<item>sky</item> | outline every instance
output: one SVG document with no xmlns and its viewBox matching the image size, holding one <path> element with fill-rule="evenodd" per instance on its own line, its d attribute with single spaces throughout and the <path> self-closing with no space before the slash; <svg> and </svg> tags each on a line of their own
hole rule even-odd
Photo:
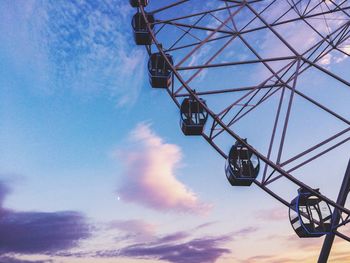
<svg viewBox="0 0 350 263">
<path fill-rule="evenodd" d="M 121 262 L 125 263 L 158 262 L 220 262 L 316 262 L 323 239 L 298 239 L 288 221 L 288 209 L 253 184 L 250 188 L 231 187 L 224 175 L 224 159 L 201 137 L 184 137 L 180 129 L 178 111 L 166 92 L 150 88 L 146 69 L 147 54 L 143 47 L 134 46 L 130 23 L 134 11 L 125 0 L 79 0 L 74 1 L 28 0 L 1 0 L 0 6 L 0 262 Z M 309 118 L 293 121 L 286 153 L 291 155 L 314 139 L 324 138 L 333 131 L 345 127 L 298 102 L 301 110 L 308 110 Z M 303 179 L 307 183 L 324 188 L 324 192 L 334 199 L 347 163 L 348 143 L 325 159 L 333 161 L 333 166 L 322 167 L 323 158 L 301 171 L 313 174 Z M 254 80 L 266 78 L 266 71 L 258 66 L 234 68 L 233 76 L 224 71 L 204 71 L 192 82 L 192 86 L 205 89 L 219 84 L 224 87 L 234 84 L 245 86 Z M 349 117 L 347 102 L 349 94 L 317 71 L 312 71 L 299 81 L 306 87 L 317 86 L 319 91 L 305 90 Z M 237 128 L 259 149 L 266 149 L 265 129 L 256 129 L 254 125 L 262 125 L 271 108 L 267 107 Z M 318 63 L 346 78 L 349 66 L 348 58 L 338 53 L 330 53 Z M 249 40 L 261 49 L 266 57 L 286 52 L 266 33 L 249 36 Z M 302 50 L 317 37 L 301 31 L 300 35 L 291 34 L 297 25 L 280 29 L 288 40 Z M 345 262 L 350 260 L 349 244 L 336 238 L 330 262 Z M 184 65 L 197 65 L 218 47 L 209 45 L 193 55 Z M 248 52 L 240 44 L 219 58 L 224 61 L 230 56 L 237 56 L 240 60 L 249 59 Z M 232 97 L 219 97 L 211 99 L 208 95 L 208 104 L 215 110 Z M 290 197 L 296 194 L 296 190 L 283 185 L 278 190 Z M 228 149 L 233 143 L 224 136 L 219 142 Z M 196 1 L 190 1 L 194 10 L 202 8 Z M 214 19 L 202 22 L 218 26 Z M 338 90 L 330 94 L 326 91 L 330 86 Z M 277 100 L 272 99 L 270 106 L 276 104 Z M 160 34 L 166 44 L 167 36 Z M 296 136 L 305 130 L 305 136 Z M 277 68 L 284 65 L 272 64 Z"/>
</svg>

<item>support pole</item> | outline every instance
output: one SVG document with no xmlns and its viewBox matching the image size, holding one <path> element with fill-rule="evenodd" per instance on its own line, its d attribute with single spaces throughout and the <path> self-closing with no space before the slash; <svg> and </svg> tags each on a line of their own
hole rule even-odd
<svg viewBox="0 0 350 263">
<path fill-rule="evenodd" d="M 337 200 L 337 204 L 344 206 L 349 192 L 350 190 L 350 159 L 344 176 L 344 177 L 339 194 Z M 330 233 L 326 235 L 323 245 L 322 249 L 319 256 L 318 263 L 327 263 L 328 259 L 332 246 L 335 236 L 334 232 L 330 232 Z M 339 211 L 336 208 L 333 213 L 332 224 L 332 225 L 336 225 L 339 224 L 340 219 L 341 215 Z"/>
</svg>

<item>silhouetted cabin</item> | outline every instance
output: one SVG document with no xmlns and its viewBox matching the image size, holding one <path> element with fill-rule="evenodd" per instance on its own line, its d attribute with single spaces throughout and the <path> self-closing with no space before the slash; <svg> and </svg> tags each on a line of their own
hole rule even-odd
<svg viewBox="0 0 350 263">
<path fill-rule="evenodd" d="M 201 103 L 199 103 L 195 98 L 194 98 L 188 97 L 190 98 L 185 98 L 182 102 L 180 110 L 181 116 L 181 128 L 184 134 L 187 135 L 201 135 L 208 117 L 208 114 L 204 107 L 200 104 L 203 103 L 204 105 L 206 104 L 204 100 L 200 98 Z"/>
<path fill-rule="evenodd" d="M 170 87 L 172 79 L 172 71 L 170 67 L 167 63 L 163 56 L 159 53 L 155 53 L 150 56 L 148 63 L 149 77 L 149 79 L 150 83 L 153 88 L 166 88 Z M 173 59 L 171 55 L 167 54 L 166 55 L 166 56 L 168 60 L 172 65 L 173 63 Z"/>
<path fill-rule="evenodd" d="M 250 186 L 256 178 L 259 172 L 260 166 L 260 162 L 258 157 L 249 149 L 244 145 L 237 141 L 231 148 L 227 159 L 225 173 L 226 171 L 226 176 L 228 180 L 232 186 Z M 246 139 L 243 140 L 246 142 Z"/>
<path fill-rule="evenodd" d="M 131 0 L 129 1 L 131 6 L 134 7 L 140 7 L 139 1 L 137 0 Z M 147 6 L 148 2 L 148 0 L 141 0 L 140 3 L 141 1 L 141 6 Z"/>
<path fill-rule="evenodd" d="M 152 38 L 147 26 L 146 22 L 142 14 L 138 12 L 133 16 L 132 21 L 132 25 L 134 36 L 135 43 L 138 45 L 151 45 L 152 43 Z M 154 24 L 154 16 L 151 14 L 147 14 L 146 12 L 146 16 L 152 30 L 153 30 Z"/>
<path fill-rule="evenodd" d="M 332 215 L 331 209 L 327 203 L 307 190 L 300 188 L 298 191 L 298 196 L 291 201 L 289 212 L 290 221 L 293 228 L 297 235 L 302 238 L 319 237 L 325 234 L 327 234 L 331 231 Z M 317 193 L 320 190 L 316 189 Z"/>
</svg>

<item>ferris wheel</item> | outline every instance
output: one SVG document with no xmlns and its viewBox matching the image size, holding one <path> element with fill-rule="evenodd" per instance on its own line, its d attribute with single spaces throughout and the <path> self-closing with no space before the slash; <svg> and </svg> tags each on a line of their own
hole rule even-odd
<svg viewBox="0 0 350 263">
<path fill-rule="evenodd" d="M 131 22 L 136 45 L 144 46 L 149 54 L 148 67 L 150 85 L 154 88 L 166 91 L 179 109 L 181 130 L 185 136 L 202 136 L 226 161 L 224 173 L 232 186 L 249 186 L 253 183 L 289 208 L 289 219 L 296 234 L 302 238 L 327 236 L 318 262 L 326 262 L 335 236 L 350 242 L 350 235 L 346 228 L 350 220 L 350 211 L 345 205 L 350 186 L 350 165 L 344 167 L 349 157 L 350 123 L 350 61 L 350 5 L 348 1 L 328 0 L 252 0 L 248 1 L 222 0 L 191 1 L 187 0 L 164 0 L 160 1 L 130 0 L 130 4 L 136 10 Z M 330 185 L 341 185 L 338 197 L 328 197 Z"/>
</svg>

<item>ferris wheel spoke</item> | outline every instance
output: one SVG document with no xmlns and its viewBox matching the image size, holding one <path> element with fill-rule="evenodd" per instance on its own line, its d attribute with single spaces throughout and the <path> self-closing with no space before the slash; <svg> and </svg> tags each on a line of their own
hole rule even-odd
<svg viewBox="0 0 350 263">
<path fill-rule="evenodd" d="M 312 52 L 311 52 L 303 62 L 301 66 L 305 66 L 304 68 L 300 70 L 300 74 L 307 70 L 308 68 L 312 67 L 312 65 L 307 63 L 307 60 L 310 60 L 311 58 L 316 52 L 323 44 L 326 40 L 325 38 L 318 43 L 305 52 L 304 53 L 302 56 L 304 59 L 305 54 L 309 53 L 312 49 L 314 51 Z M 321 60 L 322 59 L 331 52 L 333 48 L 327 49 L 331 46 L 328 45 L 313 59 L 313 63 L 315 63 Z M 340 28 L 339 28 L 331 34 L 336 33 L 336 31 L 340 30 Z"/>
<path fill-rule="evenodd" d="M 325 42 L 329 45 L 325 48 L 325 50 L 330 47 L 332 49 L 334 49 L 346 55 L 348 55 L 342 50 L 337 47 L 341 44 L 341 43 L 347 39 L 346 35 L 350 32 L 346 30 L 349 28 L 349 24 L 350 23 L 346 22 L 342 25 L 332 32 L 329 29 L 328 33 L 330 33 L 326 36 L 323 36 L 320 32 L 305 19 L 302 20 L 318 35 L 322 38 L 323 42 Z M 334 33 L 338 33 L 335 35 L 333 39 L 331 39 L 332 35 L 336 34 Z M 336 42 L 335 40 L 338 38 Z M 339 32 L 336 31 L 341 31 Z"/>
<path fill-rule="evenodd" d="M 344 234 L 337 231 L 334 231 L 335 234 L 339 237 L 349 242 L 350 242 L 350 237 L 349 237 Z"/>
<path fill-rule="evenodd" d="M 327 29 L 329 34 L 330 34 L 330 27 L 327 20 L 325 15 L 323 13 L 323 18 Z M 322 12 L 323 12 L 323 8 L 321 3 L 320 7 Z M 329 9 L 327 5 L 326 3 L 326 7 Z"/>
<path fill-rule="evenodd" d="M 238 61 L 221 63 L 213 64 L 196 65 L 192 66 L 180 67 L 175 68 L 179 71 L 187 70 L 200 69 L 204 69 L 222 67 L 232 66 L 243 65 L 252 64 L 263 63 L 281 61 L 288 60 L 292 60 L 298 58 L 295 56 L 287 56 L 283 57 L 276 57 L 263 59 L 263 58 L 252 60 Z"/>
<path fill-rule="evenodd" d="M 281 168 L 282 167 L 296 160 L 313 151 L 330 142 L 336 139 L 341 136 L 350 131 L 350 129 L 349 127 L 333 135 L 317 144 L 311 147 L 296 155 L 281 163 L 280 164 Z"/>
<path fill-rule="evenodd" d="M 308 1 L 303 11 L 302 16 L 306 16 L 305 15 L 310 5 L 312 0 L 308 0 Z"/>
<path fill-rule="evenodd" d="M 162 24 L 164 25 L 160 25 L 162 26 L 158 29 L 157 30 L 155 33 L 155 37 L 156 36 L 163 30 L 166 25 L 167 24 Z"/>
<path fill-rule="evenodd" d="M 194 13 L 187 15 L 174 18 L 163 20 L 155 20 L 157 21 L 153 24 L 163 23 L 166 23 L 175 21 L 182 20 L 189 18 L 192 18 L 198 16 L 206 15 L 210 13 L 224 10 L 228 8 L 235 8 L 239 6 L 239 4 L 235 4 L 237 5 L 233 5 L 226 7 L 215 8 L 205 11 Z"/>
<path fill-rule="evenodd" d="M 155 14 L 166 10 L 173 7 L 183 4 L 189 1 L 190 0 L 180 0 L 178 1 L 163 7 L 157 9 L 150 12 L 150 13 Z"/>
<path fill-rule="evenodd" d="M 235 123 L 241 119 L 246 115 L 264 102 L 269 98 L 275 94 L 280 88 L 272 90 L 271 87 L 262 97 L 259 101 L 248 110 L 242 114 L 240 115 L 235 115 L 235 117 L 231 119 L 227 125 L 228 129 L 229 128 Z M 213 140 L 226 130 L 223 128 L 219 128 L 221 129 L 216 129 L 218 130 L 216 134 L 212 136 Z M 224 116 L 220 118 L 222 120 Z M 214 128 L 215 131 L 216 127 L 216 125 Z M 225 114 L 226 115 L 228 112 L 225 113 Z M 218 124 L 219 123 L 215 124 L 218 125 Z M 243 106 L 245 105 L 244 103 Z"/>
<path fill-rule="evenodd" d="M 295 93 L 307 100 L 316 106 L 332 115 L 346 123 L 349 124 L 349 121 L 345 118 L 336 113 L 323 105 L 314 100 L 300 91 L 296 90 L 295 89 Z M 303 60 L 302 66 L 306 65 L 304 66 L 306 67 L 301 70 L 300 71 L 299 75 L 305 72 L 307 69 L 312 67 L 312 64 L 307 64 L 305 60 Z M 329 53 L 330 51 L 322 53 L 316 57 L 313 62 L 315 63 L 321 59 Z M 289 85 L 285 85 L 288 89 L 292 89 Z M 307 59 L 308 60 L 311 56 L 312 55 L 311 53 Z M 308 52 L 307 50 L 306 54 Z"/>
<path fill-rule="evenodd" d="M 263 86 L 270 80 L 275 77 L 280 73 L 286 70 L 286 71 L 283 75 L 296 63 L 296 60 L 291 62 L 285 66 L 277 72 L 273 72 L 273 74 L 267 79 L 254 89 L 244 95 L 239 99 L 232 104 L 230 105 L 218 114 L 216 115 L 222 120 L 234 106 L 250 95 L 251 95 L 253 91 L 260 91 Z M 279 90 L 279 88 L 275 89 L 274 88 L 273 92 L 271 87 L 262 97 L 255 106 L 254 106 L 247 111 L 245 112 L 241 115 L 237 115 L 228 122 L 227 127 L 231 127 L 234 123 L 238 121 L 246 115 L 273 95 Z M 225 129 L 221 129 L 212 137 L 214 138 L 221 134 L 224 130 Z M 279 77 L 276 83 L 277 84 L 279 80 L 280 82 L 280 78 Z M 285 85 L 285 82 L 280 84 Z"/>
<path fill-rule="evenodd" d="M 327 11 L 315 13 L 307 15 L 304 15 L 300 17 L 296 17 L 285 20 L 279 21 L 280 20 L 289 13 L 289 12 L 294 9 L 292 7 L 289 9 L 277 19 L 273 22 L 271 24 L 267 24 L 247 30 L 243 30 L 242 33 L 243 34 L 268 28 L 269 26 L 273 27 L 280 26 L 284 24 L 288 24 L 292 22 L 296 22 L 301 20 L 312 19 L 313 19 L 326 14 L 330 14 L 337 13 L 341 11 L 350 9 L 350 5 L 349 7 L 343 8 L 343 10 L 334 9 Z M 257 19 L 258 16 L 255 16 L 254 19 Z M 259 15 L 260 15 L 264 12 L 260 12 Z"/>
<path fill-rule="evenodd" d="M 159 21 L 159 22 L 170 25 L 175 26 L 179 28 L 182 28 L 180 27 L 195 29 L 215 33 L 224 33 L 229 35 L 233 35 L 232 31 L 225 30 L 213 28 L 201 26 L 193 25 L 185 23 L 177 22 L 173 22 Z"/>
<path fill-rule="evenodd" d="M 215 115 L 218 117 L 222 120 L 229 112 L 233 107 L 239 104 L 246 98 L 251 95 L 255 92 L 261 89 L 259 88 L 261 87 L 255 87 L 254 89 L 250 90 L 242 96 L 235 101 L 220 112 L 217 114 Z M 263 86 L 262 84 L 261 86 Z"/>
<path fill-rule="evenodd" d="M 199 96 L 213 95 L 217 94 L 232 93 L 246 91 L 248 91 L 256 89 L 256 86 L 248 86 L 244 87 L 239 87 L 233 88 L 212 90 L 206 91 L 199 91 L 195 93 Z M 283 86 L 283 84 L 277 83 L 273 84 L 267 84 L 260 87 L 260 89 L 278 88 L 282 86 Z M 185 97 L 189 95 L 186 93 L 180 93 L 182 94 L 178 94 L 174 97 Z"/>
<path fill-rule="evenodd" d="M 234 37 L 232 37 L 216 52 L 205 62 L 205 65 L 209 65 L 214 59 L 222 53 L 225 49 L 236 37 L 235 35 Z M 204 68 L 199 68 L 186 82 L 187 85 L 197 76 L 201 73 Z M 174 94 L 177 95 L 184 87 L 184 85 L 183 85 L 179 87 Z M 184 63 L 185 59 L 184 61 L 185 58 L 187 60 L 190 55 L 191 51 L 189 54 L 187 54 L 183 60 Z M 174 68 L 179 68 L 179 64 L 181 65 L 180 63 Z M 199 45 L 197 49 L 200 48 Z M 191 56 L 193 54 L 192 52 Z"/>
<path fill-rule="evenodd" d="M 293 54 L 297 56 L 299 55 L 297 51 L 279 34 L 271 25 L 267 23 L 265 19 L 261 18 L 263 17 L 257 13 L 254 8 L 252 8 L 249 4 L 245 5 L 248 7 L 250 11 L 254 13 L 265 26 L 267 26 L 274 35 L 290 50 Z"/>
<path fill-rule="evenodd" d="M 324 68 L 314 62 L 302 57 L 301 59 L 302 59 L 306 62 L 319 70 L 324 73 L 344 84 L 349 87 L 350 87 L 350 82 L 347 81 L 339 76 Z"/>
<path fill-rule="evenodd" d="M 241 107 L 237 113 L 234 116 L 228 124 L 227 126 L 230 127 L 232 124 L 241 113 L 242 112 L 249 106 L 252 100 L 257 96 L 261 89 L 259 89 L 255 91 L 245 103 L 240 104 L 236 104 L 235 106 L 239 106 Z M 259 105 L 259 102 L 261 103 L 262 99 L 273 89 L 269 89 L 263 96 L 264 97 L 256 104 L 251 106 L 253 107 L 249 108 L 252 109 Z"/>
<path fill-rule="evenodd" d="M 163 50 L 166 52 L 171 52 L 175 51 L 182 50 L 192 47 L 198 46 L 201 42 L 195 42 L 193 43 L 184 45 Z M 232 34 L 228 34 L 226 35 L 214 38 L 211 39 L 206 42 L 208 43 L 213 43 L 213 42 L 221 40 L 227 38 L 232 37 Z"/>
<path fill-rule="evenodd" d="M 348 23 L 344 28 L 344 29 L 341 36 L 339 37 L 338 41 L 337 41 L 335 46 L 337 47 L 337 50 L 348 56 L 349 56 L 349 53 L 347 53 L 341 49 L 341 45 L 345 42 L 350 38 L 350 26 Z"/>
<path fill-rule="evenodd" d="M 190 32 L 192 28 L 193 29 L 196 26 L 194 25 L 191 27 L 190 27 L 186 30 L 179 26 L 175 25 L 175 27 L 184 32 L 184 36 L 187 35 L 191 36 L 194 39 L 201 42 L 203 40 L 199 38 Z"/>
<path fill-rule="evenodd" d="M 230 127 L 241 119 L 250 112 L 252 111 L 260 105 L 269 98 L 273 96 L 276 92 L 278 92 L 280 88 L 276 89 L 271 88 L 265 92 L 255 105 L 254 105 L 246 111 L 244 113 L 243 111 L 246 107 L 249 102 L 255 97 L 261 89 L 257 90 L 249 100 L 244 104 L 243 105 L 236 115 L 233 117 L 227 125 L 229 127 Z"/>
<path fill-rule="evenodd" d="M 295 90 L 296 95 L 297 94 L 319 108 L 335 117 L 343 122 L 347 124 L 349 124 L 349 120 L 346 118 L 338 114 L 332 110 L 320 103 L 308 96 L 302 92 L 298 90 Z M 289 89 L 291 89 L 292 88 L 288 85 L 285 86 Z"/>
<path fill-rule="evenodd" d="M 281 87 L 280 87 L 276 89 L 272 90 L 273 87 L 271 87 L 262 97 L 256 104 L 251 106 L 251 108 L 242 114 L 240 115 L 236 115 L 234 118 L 230 119 L 229 123 L 227 125 L 228 128 L 238 121 L 250 112 L 260 105 L 265 101 L 276 93 Z M 214 139 L 220 135 L 221 133 L 225 132 L 225 129 L 224 128 L 216 129 L 216 127 L 218 124 L 217 122 L 214 128 L 212 129 L 217 130 L 219 131 L 211 137 Z M 222 120 L 228 112 L 228 110 L 220 119 Z M 242 107 L 247 105 L 243 103 Z M 239 105 L 239 103 L 236 103 L 236 105 Z M 232 109 L 234 105 L 232 105 Z"/>
<path fill-rule="evenodd" d="M 295 0 L 287 0 L 287 2 L 290 6 L 292 10 L 293 10 L 300 16 L 301 16 L 300 11 L 297 6 L 297 5 L 301 3 L 300 2 L 299 0 L 296 4 L 294 1 Z M 291 1 L 292 3 L 289 2 Z"/>
<path fill-rule="evenodd" d="M 290 67 L 292 67 L 296 62 L 296 60 L 290 62 L 289 63 L 276 72 L 272 72 L 272 75 L 271 75 L 257 86 L 249 93 L 248 93 L 239 99 L 240 100 L 230 105 L 223 110 L 219 113 L 217 115 L 221 117 L 222 117 L 223 114 L 227 114 L 228 111 L 232 109 L 235 104 L 235 103 L 239 102 L 252 92 L 256 90 L 259 90 L 266 85 L 267 82 L 275 78 L 277 78 L 278 79 L 276 83 L 274 84 L 277 84 L 279 80 L 278 75 L 278 74 L 288 71 Z M 282 84 L 283 86 L 283 83 Z"/>
<path fill-rule="evenodd" d="M 300 67 L 300 60 L 298 60 L 295 73 L 295 77 L 293 83 L 291 93 L 289 98 L 289 102 L 283 128 L 282 135 L 278 152 L 276 163 L 279 164 L 281 159 L 284 143 L 289 121 L 290 114 L 292 106 L 294 95 L 295 93 L 298 74 Z"/>
<path fill-rule="evenodd" d="M 188 34 L 190 34 L 190 31 L 194 28 L 192 27 L 189 28 L 176 40 L 175 41 L 168 49 L 169 50 L 173 49 L 176 45 L 177 44 Z M 193 25 L 194 26 L 196 26 L 206 15 L 207 14 L 203 14 L 203 15 L 198 18 L 200 19 L 197 19 Z M 201 41 L 200 39 L 199 41 Z"/>
<path fill-rule="evenodd" d="M 223 131 L 218 131 L 220 132 L 212 137 L 214 138 Z M 230 125 L 231 123 L 232 125 L 232 122 L 228 124 L 228 128 Z M 264 177 L 266 174 L 267 173 L 264 173 Z M 252 110 L 251 108 L 249 111 Z M 235 117 L 237 117 L 236 115 Z M 269 154 L 267 155 L 269 156 Z M 282 136 L 282 138 L 283 138 L 283 137 Z M 268 158 L 269 158 L 270 157 L 268 157 Z"/>
<path fill-rule="evenodd" d="M 215 15 L 213 13 L 209 13 L 209 15 L 213 17 L 214 19 L 220 23 L 222 23 L 224 22 Z M 224 25 L 229 31 L 234 32 L 234 30 L 226 24 Z M 233 19 L 232 17 L 231 20 Z"/>
<path fill-rule="evenodd" d="M 285 87 L 283 87 L 282 90 L 279 101 L 278 107 L 276 112 L 276 116 L 274 122 L 274 124 L 270 140 L 268 149 L 267 158 L 270 159 L 275 138 L 276 132 L 278 125 L 280 114 L 283 102 L 285 91 Z M 265 181 L 268 167 L 266 163 L 264 169 L 264 170 L 262 178 L 262 182 L 266 182 Z"/>
<path fill-rule="evenodd" d="M 340 221 L 341 221 L 337 226 L 336 224 L 335 228 L 339 228 L 338 227 L 346 225 L 348 223 L 350 223 L 350 215 L 345 214 L 346 218 L 344 220 L 344 216 L 343 213 L 342 213 L 338 210 L 335 212 L 338 213 L 340 216 Z"/>
<path fill-rule="evenodd" d="M 308 12 L 306 9 L 308 6 L 309 8 L 309 4 L 310 5 L 312 1 L 309 1 L 308 4 L 305 9 L 303 13 L 306 14 L 310 13 L 315 10 L 318 8 L 316 7 L 319 7 L 321 3 L 316 3 L 313 7 L 312 6 Z M 301 14 L 299 13 L 298 13 L 299 15 Z"/>
<path fill-rule="evenodd" d="M 330 199 L 313 190 L 309 187 L 304 184 L 300 181 L 292 176 L 286 171 L 285 171 L 279 166 L 274 164 L 266 158 L 260 154 L 259 155 L 263 161 L 267 163 L 279 172 L 289 180 L 293 183 L 306 189 L 316 196 L 320 198 L 326 202 L 334 207 L 335 207 L 348 214 L 350 214 L 350 210 L 347 209 L 339 205 Z M 235 134 L 231 131 L 227 130 L 231 135 Z M 234 138 L 239 138 L 236 134 Z M 254 151 L 255 153 L 259 153 L 255 150 Z M 221 122 L 220 125 L 224 125 Z"/>
<path fill-rule="evenodd" d="M 288 13 L 288 11 L 274 22 L 269 25 L 273 27 L 298 21 L 299 20 L 304 20 L 308 18 L 313 18 L 319 16 L 323 14 L 328 14 L 332 13 L 339 12 L 339 10 L 332 10 L 327 12 L 321 13 L 312 14 L 308 16 L 303 16 L 303 18 L 299 17 L 291 19 L 278 22 L 282 17 Z M 255 17 L 248 22 L 242 29 L 243 30 L 239 33 L 242 35 L 250 33 L 268 28 L 268 26 L 264 25 L 265 26 L 260 26 L 250 29 L 244 30 L 247 26 L 251 24 L 253 21 L 257 19 L 256 15 Z M 172 48 L 164 51 L 168 52 L 174 51 L 176 50 L 185 49 L 190 47 L 199 45 L 202 42 L 195 42 L 195 43 L 184 45 L 176 48 Z M 234 33 L 227 31 L 226 30 L 227 35 L 222 36 L 214 38 L 211 39 L 207 41 L 208 43 L 230 37 L 235 34 L 237 34 L 238 33 Z M 203 12 L 200 14 L 212 12 L 208 11 L 207 12 Z M 190 28 L 191 28 L 191 25 L 185 25 Z M 163 21 L 159 21 L 154 24 L 159 23 Z M 227 7 L 232 9 L 232 6 Z M 222 10 L 227 8 L 221 8 L 221 10 Z M 207 30 L 204 28 L 202 28 L 202 30 Z M 167 23 L 166 19 L 164 22 Z M 215 11 L 217 10 L 219 9 L 215 9 Z M 260 14 L 263 13 L 262 11 Z M 347 8 L 350 9 L 350 7 Z M 277 0 L 273 1 L 274 2 Z"/>
<path fill-rule="evenodd" d="M 180 67 L 194 52 L 204 45 L 207 41 L 211 39 L 211 37 L 221 29 L 230 19 L 232 17 L 239 13 L 243 8 L 246 5 L 242 5 L 236 9 L 232 14 L 232 15 L 225 19 L 226 20 L 222 23 L 212 32 L 203 40 L 202 40 L 200 44 L 193 49 L 177 64 L 176 67 Z"/>
<path fill-rule="evenodd" d="M 276 30 L 274 30 L 273 25 L 269 25 L 261 16 L 262 15 L 258 14 L 248 3 L 247 7 L 265 24 L 266 28 L 267 27 L 285 44 L 295 55 L 299 55 L 298 54 L 294 48 L 290 46 L 286 40 L 280 35 L 278 34 Z M 310 15 L 310 17 L 316 16 L 323 15 L 326 13 L 329 13 L 337 11 L 335 10 L 331 10 L 329 11 L 323 12 L 315 14 Z M 300 19 L 304 20 L 308 17 L 300 17 Z M 295 19 L 294 21 L 296 21 Z"/>
<path fill-rule="evenodd" d="M 312 6 L 308 12 L 305 12 L 305 14 L 311 13 L 312 12 L 318 8 L 322 3 L 323 2 L 320 2 L 316 3 L 313 7 Z"/>
<path fill-rule="evenodd" d="M 310 158 L 299 164 L 288 170 L 288 172 L 290 172 L 294 171 L 299 168 L 316 159 L 327 153 L 336 148 L 349 141 L 350 139 L 350 137 L 348 137 L 332 146 L 326 149 Z"/>
<path fill-rule="evenodd" d="M 320 12 L 307 15 L 305 13 L 304 15 L 300 17 L 296 17 L 285 20 L 279 21 L 280 20 L 290 12 L 290 11 L 294 9 L 292 7 L 288 10 L 280 17 L 274 22 L 269 25 L 273 27 L 279 26 L 284 24 L 288 24 L 292 22 L 295 22 L 308 19 L 313 19 L 326 14 L 331 14 L 340 12 L 340 10 L 333 9 L 328 11 Z M 251 29 L 254 31 L 264 29 L 268 27 L 267 25 L 258 27 Z M 350 7 L 346 7 L 345 9 L 350 9 Z M 243 33 L 246 33 L 246 31 L 243 31 Z"/>
<path fill-rule="evenodd" d="M 284 75 L 291 69 L 296 62 L 298 60 L 294 60 L 285 66 L 277 72 L 274 72 L 269 66 L 268 68 L 272 73 L 273 74 L 269 78 L 259 85 L 260 86 L 262 86 L 268 81 L 275 77 L 277 78 L 276 84 L 280 81 L 282 85 L 286 85 L 287 82 L 282 82 L 281 80 Z M 264 94 L 258 103 L 254 106 L 245 112 L 241 115 L 238 115 L 243 111 L 239 111 L 230 121 L 227 125 L 229 127 L 239 120 L 254 109 L 263 102 L 265 101 L 279 90 L 275 89 L 271 94 L 270 92 L 272 89 L 269 90 Z M 248 93 L 242 97 L 237 101 L 229 106 L 218 114 L 221 118 L 221 119 L 239 102 L 246 97 L 252 93 Z M 220 134 L 224 130 L 220 130 L 213 138 L 214 138 Z M 284 71 L 283 75 L 279 78 L 279 73 L 283 72 Z M 256 91 L 260 91 L 260 90 L 259 86 Z"/>
<path fill-rule="evenodd" d="M 326 149 L 310 158 L 293 167 L 288 170 L 287 169 L 287 173 L 290 173 L 296 170 L 313 161 L 334 149 L 349 141 L 350 141 L 350 137 L 349 137 Z M 266 185 L 270 184 L 279 179 L 285 176 L 280 174 L 277 176 L 266 179 L 265 184 Z M 278 166 L 281 167 L 283 166 Z"/>
<path fill-rule="evenodd" d="M 349 9 L 348 8 L 347 6 L 346 8 L 341 6 L 344 4 L 349 2 L 346 0 L 345 0 L 341 3 L 340 4 L 336 4 L 333 0 L 329 0 L 337 9 L 338 10 L 340 11 L 349 17 L 350 17 L 350 14 L 347 12 L 345 12 Z"/>
</svg>

